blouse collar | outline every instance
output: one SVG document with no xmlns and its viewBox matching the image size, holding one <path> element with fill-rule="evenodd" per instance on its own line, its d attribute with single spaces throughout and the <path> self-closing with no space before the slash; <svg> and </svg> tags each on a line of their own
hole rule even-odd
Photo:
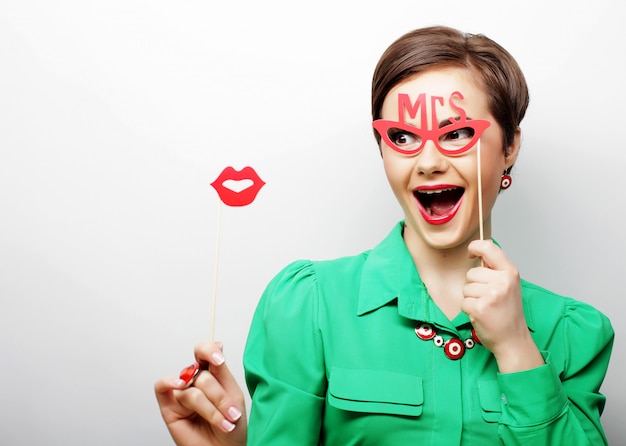
<svg viewBox="0 0 626 446">
<path fill-rule="evenodd" d="M 451 322 L 443 313 L 431 298 L 424 283 L 421 279 L 402 236 L 405 221 L 401 221 L 396 225 L 385 239 L 369 252 L 362 270 L 356 315 L 361 316 L 376 310 L 396 300 L 399 314 L 404 317 L 418 321 L 429 322 L 441 327 L 455 330 L 466 324 L 471 324 L 468 315 L 461 312 Z M 529 315 L 525 308 L 527 323 L 530 327 Z"/>
</svg>

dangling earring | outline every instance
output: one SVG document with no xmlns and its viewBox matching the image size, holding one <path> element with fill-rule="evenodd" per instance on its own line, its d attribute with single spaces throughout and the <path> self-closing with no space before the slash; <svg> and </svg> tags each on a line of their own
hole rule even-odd
<svg viewBox="0 0 626 446">
<path fill-rule="evenodd" d="M 501 178 L 500 186 L 500 190 L 504 190 L 509 188 L 510 187 L 512 183 L 512 179 L 510 175 L 508 175 L 508 170 L 503 173 L 503 174 Z"/>
</svg>

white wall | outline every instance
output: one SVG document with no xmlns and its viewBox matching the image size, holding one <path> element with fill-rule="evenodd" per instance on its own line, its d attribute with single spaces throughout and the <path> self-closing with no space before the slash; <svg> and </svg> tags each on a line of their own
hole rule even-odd
<svg viewBox="0 0 626 446">
<path fill-rule="evenodd" d="M 190 363 L 194 342 L 209 336 L 218 196 L 209 185 L 226 166 L 253 166 L 267 183 L 251 207 L 222 209 L 216 334 L 243 385 L 241 357 L 251 313 L 267 281 L 286 263 L 297 258 L 328 258 L 372 248 L 402 215 L 386 184 L 370 128 L 369 81 L 379 54 L 397 36 L 420 25 L 444 24 L 486 34 L 506 46 L 523 66 L 531 88 L 532 104 L 524 124 L 524 144 L 511 187 L 496 206 L 495 235 L 526 278 L 556 291 L 592 303 L 613 319 L 618 339 L 603 392 L 609 396 L 603 423 L 614 445 L 625 437 L 626 388 L 621 380 L 626 371 L 623 335 L 625 250 L 623 180 L 626 157 L 622 122 L 626 97 L 623 80 L 626 7 L 618 0 L 533 2 L 404 0 L 339 2 L 151 0 L 71 1 L 4 0 L 0 6 L 0 435 L 1 445 L 171 445 L 152 392 L 153 381 Z"/>
</svg>

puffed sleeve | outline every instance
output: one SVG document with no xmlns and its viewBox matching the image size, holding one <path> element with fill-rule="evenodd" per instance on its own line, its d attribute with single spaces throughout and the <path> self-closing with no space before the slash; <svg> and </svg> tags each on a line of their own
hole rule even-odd
<svg viewBox="0 0 626 446">
<path fill-rule="evenodd" d="M 541 445 L 596 446 L 608 444 L 600 420 L 605 403 L 605 397 L 599 391 L 607 370 L 614 337 L 614 331 L 607 317 L 589 305 L 570 299 L 565 299 L 562 316 L 553 333 L 546 351 L 542 351 L 546 365 L 526 371 L 499 375 L 498 379 L 502 393 L 502 415 L 499 428 L 500 437 L 505 445 L 537 446 Z"/>
<path fill-rule="evenodd" d="M 320 336 L 317 323 L 318 305 L 316 281 L 313 265 L 306 261 L 298 261 L 289 265 L 272 280 L 263 294 L 254 315 L 244 354 L 244 365 L 248 389 L 252 397 L 252 403 L 249 424 L 248 445 L 299 446 L 318 445 L 327 384 Z"/>
</svg>

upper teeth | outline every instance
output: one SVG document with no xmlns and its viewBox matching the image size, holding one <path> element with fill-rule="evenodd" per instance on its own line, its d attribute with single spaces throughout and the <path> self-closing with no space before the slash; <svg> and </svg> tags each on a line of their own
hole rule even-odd
<svg viewBox="0 0 626 446">
<path fill-rule="evenodd" d="M 441 193 L 445 191 L 451 191 L 455 189 L 456 188 L 446 188 L 448 189 L 432 190 L 422 190 L 418 191 L 421 193 L 430 194 L 436 194 Z"/>
</svg>

